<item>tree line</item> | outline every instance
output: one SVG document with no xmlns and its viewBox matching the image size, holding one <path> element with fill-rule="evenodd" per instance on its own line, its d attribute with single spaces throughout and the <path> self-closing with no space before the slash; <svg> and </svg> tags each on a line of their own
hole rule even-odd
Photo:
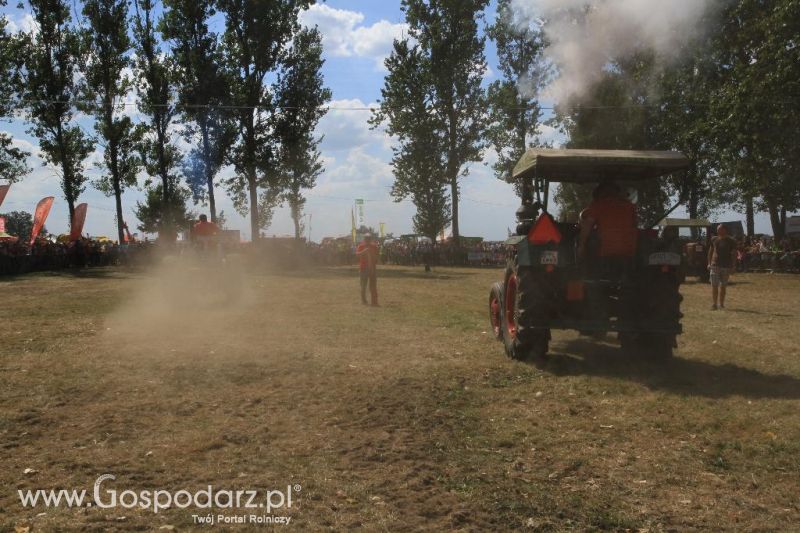
<svg viewBox="0 0 800 533">
<path fill-rule="evenodd" d="M 710 215 L 725 207 L 745 212 L 748 234 L 754 233 L 754 214 L 767 212 L 776 238 L 784 237 L 787 213 L 800 209 L 800 116 L 795 111 L 800 105 L 800 3 L 794 0 L 735 0 L 712 3 L 702 34 L 682 43 L 676 61 L 661 63 L 653 51 L 643 48 L 623 57 L 611 57 L 601 79 L 582 98 L 559 101 L 552 118 L 544 120 L 540 94 L 559 69 L 545 58 L 547 20 L 521 24 L 514 17 L 512 0 L 498 0 L 495 20 L 487 25 L 484 14 L 489 0 L 401 0 L 409 28 L 406 37 L 396 40 L 385 64 L 388 70 L 371 125 L 384 125 L 396 139 L 391 162 L 395 177 L 392 194 L 396 200 L 411 199 L 416 207 L 414 230 L 433 239 L 449 225 L 458 239 L 459 182 L 468 174 L 469 166 L 481 161 L 489 147 L 498 155 L 492 167 L 497 178 L 504 179 L 527 148 L 544 145 L 538 133 L 544 122 L 566 133 L 568 148 L 681 150 L 693 163 L 687 176 L 646 186 L 639 194 L 639 207 L 645 214 L 662 213 L 670 197 L 683 196 L 690 218 Z M 573 219 L 588 202 L 590 191 L 578 186 L 560 185 L 555 196 L 562 218 Z M 499 79 L 487 85 L 482 83 L 487 67 L 485 52 L 487 39 L 492 39 L 498 55 Z"/>
<path fill-rule="evenodd" d="M 681 44 L 675 60 L 665 64 L 647 47 L 621 57 L 610 57 L 600 80 L 581 99 L 563 99 L 547 120 L 540 103 L 543 90 L 559 71 L 545 56 L 547 19 L 521 23 L 513 14 L 513 0 L 497 0 L 494 21 L 484 17 L 491 0 L 400 0 L 409 31 L 393 43 L 379 102 L 369 121 L 374 129 L 383 126 L 394 139 L 392 197 L 411 200 L 417 208 L 412 221 L 416 232 L 434 238 L 449 225 L 458 239 L 460 186 L 474 164 L 483 162 L 489 148 L 497 155 L 491 166 L 497 178 L 504 179 L 527 148 L 544 144 L 540 135 L 543 124 L 563 131 L 569 148 L 682 150 L 693 164 L 687 176 L 665 183 L 651 183 L 640 192 L 639 208 L 646 214 L 662 212 L 669 199 L 683 192 L 690 217 L 707 216 L 725 207 L 743 211 L 751 235 L 755 213 L 767 212 L 776 237 L 784 235 L 787 214 L 800 208 L 800 150 L 796 149 L 800 120 L 795 110 L 800 103 L 800 3 L 793 0 L 718 0 L 702 22 L 707 31 Z M 268 225 L 276 206 L 288 204 L 299 237 L 306 192 L 323 170 L 315 129 L 332 94 L 322 79 L 322 44 L 318 29 L 300 27 L 297 15 L 314 0 L 156 0 L 85 0 L 78 6 L 68 0 L 28 0 L 36 31 L 12 34 L 0 18 L 0 118 L 25 117 L 47 163 L 58 169 L 70 215 L 89 181 L 85 162 L 98 146 L 102 148 L 101 177 L 90 184 L 115 199 L 119 237 L 123 235 L 122 195 L 145 173 L 146 198 L 135 207 L 141 230 L 169 235 L 186 222 L 188 200 L 208 204 L 212 220 L 221 220 L 214 187 L 224 188 L 241 215 L 249 215 L 252 236 Z M 27 174 L 26 155 L 4 134 L 0 136 L 0 175 L 12 182 Z M 555 190 L 561 218 L 572 219 L 589 199 L 586 188 L 562 185 Z M 498 78 L 487 84 L 486 42 L 496 47 Z M 94 119 L 94 134 L 84 131 L 75 121 L 86 114 Z M 176 134 L 192 146 L 185 155 L 176 146 Z M 130 97 L 135 94 L 138 119 L 132 118 Z M 220 178 L 221 168 L 232 166 L 234 175 Z"/>
<path fill-rule="evenodd" d="M 208 204 L 212 221 L 220 221 L 214 186 L 221 186 L 232 198 L 235 207 L 243 216 L 249 214 L 253 239 L 269 224 L 275 207 L 287 203 L 299 238 L 306 190 L 312 188 L 322 168 L 315 129 L 332 94 L 322 79 L 322 44 L 319 30 L 299 26 L 298 14 L 313 4 L 313 0 L 164 0 L 157 5 L 156 0 L 83 0 L 79 9 L 69 0 L 27 0 L 36 29 L 10 33 L 6 18 L 0 18 L 0 118 L 24 116 L 46 162 L 59 170 L 62 192 L 72 221 L 75 205 L 89 182 L 87 159 L 98 147 L 102 149 L 101 176 L 90 184 L 115 199 L 118 237 L 124 239 L 122 197 L 126 189 L 138 186 L 138 175 L 145 173 L 145 200 L 134 209 L 142 230 L 170 239 L 189 222 L 188 200 Z M 29 172 L 24 151 L 14 146 L 11 136 L 0 133 L 0 175 L 12 184 Z M 84 115 L 93 118 L 94 133 L 86 132 L 76 121 Z M 179 135 L 193 148 L 184 155 L 175 142 Z M 220 179 L 220 170 L 229 164 L 236 170 L 233 176 Z"/>
</svg>

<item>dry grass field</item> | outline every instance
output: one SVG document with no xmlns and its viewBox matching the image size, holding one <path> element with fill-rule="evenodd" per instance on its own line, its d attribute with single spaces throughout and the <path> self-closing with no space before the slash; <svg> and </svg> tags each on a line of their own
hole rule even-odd
<svg viewBox="0 0 800 533">
<path fill-rule="evenodd" d="M 295 531 L 497 530 L 788 531 L 800 525 L 800 276 L 737 275 L 726 311 L 709 312 L 709 287 L 690 282 L 684 286 L 684 331 L 675 360 L 662 364 L 623 356 L 613 340 L 597 343 L 571 333 L 555 332 L 549 361 L 540 367 L 508 360 L 488 332 L 486 298 L 499 270 L 440 269 L 428 276 L 419 269 L 386 267 L 380 273 L 381 308 L 360 305 L 355 269 L 324 269 L 286 274 L 245 275 L 239 295 L 215 276 L 172 268 L 161 274 L 107 270 L 28 276 L 0 281 L 2 320 L 0 363 L 0 531 L 207 531 L 191 515 L 207 515 L 207 509 L 178 509 L 22 507 L 18 489 L 91 489 L 101 473 L 117 477 L 103 486 L 123 490 L 272 489 L 298 484 L 291 509 L 281 509 Z M 250 524 L 239 528 L 259 531 L 267 527 Z"/>
</svg>

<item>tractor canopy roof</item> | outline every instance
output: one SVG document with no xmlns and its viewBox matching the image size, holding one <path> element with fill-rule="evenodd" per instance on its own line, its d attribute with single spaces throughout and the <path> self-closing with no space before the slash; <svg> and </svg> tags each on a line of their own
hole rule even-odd
<svg viewBox="0 0 800 533">
<path fill-rule="evenodd" d="M 663 218 L 658 224 L 658 226 L 665 227 L 696 227 L 705 228 L 711 226 L 711 222 L 709 220 L 700 218 L 696 219 L 670 218 Z"/>
<path fill-rule="evenodd" d="M 510 182 L 532 177 L 561 182 L 590 183 L 611 179 L 627 182 L 656 178 L 676 172 L 686 170 L 689 166 L 689 161 L 682 153 L 674 151 L 597 150 L 579 149 L 549 149 L 531 148 L 524 154 L 513 170 Z"/>
</svg>

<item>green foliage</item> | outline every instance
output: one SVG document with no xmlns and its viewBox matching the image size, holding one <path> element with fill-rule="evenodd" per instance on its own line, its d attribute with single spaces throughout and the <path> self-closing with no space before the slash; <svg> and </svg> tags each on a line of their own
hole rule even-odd
<svg viewBox="0 0 800 533">
<path fill-rule="evenodd" d="M 230 120 L 230 113 L 223 107 L 230 89 L 230 78 L 223 65 L 218 35 L 209 29 L 209 21 L 216 13 L 216 2 L 212 0 L 164 0 L 165 10 L 160 26 L 163 38 L 169 42 L 176 76 L 179 104 L 184 123 L 184 135 L 188 141 L 196 144 L 184 165 L 184 172 L 195 202 L 208 200 L 212 222 L 217 220 L 214 180 L 224 163 L 228 150 L 235 138 L 236 132 L 234 125 Z"/>
<path fill-rule="evenodd" d="M 7 32 L 7 19 L 3 16 L 0 20 L 0 118 L 6 118 L 12 116 L 20 81 L 20 74 L 21 60 L 24 56 L 24 37 L 17 35 L 12 35 Z M 30 154 L 14 146 L 12 137 L 5 133 L 0 133 L 0 178 L 12 183 L 17 181 L 30 171 L 26 163 L 26 159 Z M 7 3 L 5 0 L 0 0 L 0 7 L 5 7 Z"/>
<path fill-rule="evenodd" d="M 139 104 L 140 112 L 147 116 L 148 120 L 137 125 L 140 140 L 138 144 L 141 160 L 147 175 L 158 178 L 160 187 L 151 187 L 149 191 L 158 190 L 162 195 L 161 203 L 151 203 L 165 207 L 183 204 L 183 192 L 179 187 L 179 179 L 176 169 L 181 161 L 181 154 L 170 138 L 170 128 L 176 118 L 177 110 L 171 97 L 175 89 L 175 69 L 170 57 L 165 55 L 159 45 L 156 31 L 158 24 L 155 18 L 155 0 L 134 0 L 133 31 L 136 43 L 135 49 L 136 59 L 135 63 L 136 81 L 139 91 L 140 100 Z M 169 209 L 156 218 L 163 226 L 162 231 L 166 234 L 173 235 L 180 222 L 180 211 Z M 145 184 L 150 186 L 150 180 Z"/>
<path fill-rule="evenodd" d="M 124 221 L 121 198 L 123 190 L 137 184 L 137 174 L 140 167 L 140 158 L 137 151 L 137 144 L 141 139 L 141 131 L 135 128 L 129 116 L 122 115 L 124 99 L 131 89 L 132 81 L 125 72 L 132 65 L 129 55 L 132 45 L 128 33 L 128 0 L 84 0 L 83 13 L 87 26 L 83 33 L 87 55 L 84 71 L 86 79 L 86 98 L 98 102 L 93 106 L 89 106 L 87 111 L 95 115 L 95 129 L 105 142 L 103 166 L 106 171 L 96 183 L 97 188 L 107 194 L 115 196 L 118 242 L 124 242 Z"/>
<path fill-rule="evenodd" d="M 305 203 L 302 190 L 312 189 L 324 168 L 320 159 L 321 155 L 318 148 L 321 139 L 315 138 L 314 131 L 319 121 L 326 111 L 322 106 L 332 98 L 331 90 L 325 87 L 321 71 L 323 64 L 321 35 L 316 28 L 300 30 L 295 36 L 283 70 L 278 77 L 275 94 L 276 104 L 281 113 L 276 117 L 275 130 L 280 143 L 278 172 L 267 174 L 271 177 L 269 186 L 283 191 L 283 197 L 289 205 L 295 228 L 295 237 L 300 238 L 302 234 L 301 220 Z"/>
<path fill-rule="evenodd" d="M 795 148 L 800 129 L 800 118 L 792 110 L 800 104 L 800 4 L 792 0 L 740 0 L 714 4 L 699 25 L 707 29 L 700 36 L 683 44 L 676 62 L 664 66 L 646 49 L 630 57 L 612 58 L 607 72 L 584 101 L 569 103 L 561 108 L 558 121 L 570 136 L 569 147 L 677 149 L 685 153 L 693 164 L 684 179 L 669 182 L 663 189 L 642 195 L 650 212 L 665 195 L 685 192 L 690 217 L 709 215 L 724 205 L 748 211 L 748 226 L 752 229 L 752 209 L 768 211 L 775 236 L 782 237 L 787 213 L 800 208 L 800 152 Z M 574 214 L 585 197 L 585 192 L 562 186 L 557 195 L 563 211 Z"/>
<path fill-rule="evenodd" d="M 375 111 L 370 121 L 375 127 L 385 122 L 389 134 L 397 137 L 401 146 L 395 150 L 393 163 L 397 180 L 399 167 L 407 179 L 426 181 L 420 185 L 421 198 L 436 197 L 441 189 L 436 183 L 440 179 L 442 185 L 449 186 L 453 236 L 459 238 L 458 210 L 459 196 L 459 178 L 466 174 L 470 162 L 479 161 L 484 147 L 483 136 L 485 128 L 485 97 L 481 84 L 486 67 L 484 52 L 485 39 L 477 33 L 488 0 L 403 0 L 402 5 L 409 27 L 409 38 L 402 42 L 396 42 L 391 56 L 385 61 L 389 72 L 385 78 L 379 109 Z M 417 205 L 419 211 L 434 208 L 440 212 L 420 215 L 429 220 L 439 219 L 444 203 L 437 198 L 426 205 Z M 437 153 L 424 156 L 428 161 L 415 162 L 411 160 L 422 152 L 417 145 L 433 137 L 440 139 L 428 147 Z M 423 175 L 420 169 L 440 166 L 439 161 L 443 166 L 442 172 L 432 175 Z"/>
<path fill-rule="evenodd" d="M 236 175 L 225 182 L 236 209 L 242 214 L 250 213 L 252 239 L 258 239 L 260 229 L 271 222 L 272 210 L 280 203 L 281 191 L 275 188 L 275 169 L 279 161 L 279 140 L 275 132 L 277 108 L 273 92 L 264 82 L 269 74 L 276 75 L 286 61 L 292 39 L 299 30 L 298 13 L 312 4 L 312 0 L 274 0 L 267 2 L 252 2 L 245 0 L 220 0 L 218 6 L 225 19 L 222 50 L 226 68 L 231 72 L 230 103 L 235 107 L 232 114 L 237 127 L 237 139 L 227 159 L 235 167 Z"/>
<path fill-rule="evenodd" d="M 397 202 L 410 197 L 416 208 L 413 223 L 415 232 L 426 236 L 434 240 L 446 228 L 451 216 L 450 202 L 447 194 L 446 167 L 444 142 L 439 134 L 443 127 L 442 122 L 436 114 L 430 112 L 427 102 L 427 86 L 421 78 L 415 78 L 415 74 L 424 69 L 422 64 L 428 61 L 418 46 L 410 47 L 408 41 L 395 41 L 393 55 L 386 61 L 389 72 L 386 84 L 387 88 L 403 90 L 403 96 L 384 92 L 385 101 L 401 104 L 392 110 L 395 122 L 406 124 L 406 129 L 400 137 L 401 143 L 393 148 L 392 164 L 395 177 L 391 193 Z M 395 82 L 395 77 L 404 78 L 399 82 Z"/>
<path fill-rule="evenodd" d="M 103 167 L 107 170 L 94 184 L 97 189 L 108 195 L 119 196 L 126 188 L 137 186 L 137 176 L 142 167 L 142 156 L 140 151 L 144 129 L 134 126 L 129 117 L 122 117 L 116 121 L 115 129 L 118 135 L 115 145 L 115 150 L 106 149 L 104 152 Z M 117 180 L 114 179 L 114 168 L 116 168 Z"/>
<path fill-rule="evenodd" d="M 759 197 L 755 207 L 769 211 L 774 233 L 780 239 L 785 229 L 786 212 L 800 208 L 800 156 L 796 147 L 796 140 L 800 134 L 800 119 L 795 111 L 800 102 L 800 5 L 794 0 L 782 0 L 766 3 L 761 0 L 740 0 L 724 8 L 712 41 L 718 86 L 711 96 L 710 114 L 715 141 L 718 145 L 722 167 L 733 177 L 733 185 L 745 197 Z"/>
<path fill-rule="evenodd" d="M 38 138 L 44 161 L 61 168 L 61 187 L 67 202 L 71 221 L 76 201 L 85 188 L 84 162 L 93 149 L 94 143 L 74 121 L 76 103 L 84 89 L 79 73 L 82 52 L 80 34 L 71 26 L 70 7 L 64 0 L 31 0 L 29 4 L 34 18 L 38 26 L 38 32 L 27 36 L 24 60 L 25 79 L 22 85 L 22 96 L 27 102 L 28 117 L 32 125 L 29 131 Z"/>
<path fill-rule="evenodd" d="M 716 77 L 707 39 L 699 39 L 686 45 L 684 61 L 664 69 L 657 81 L 660 94 L 660 112 L 655 119 L 656 135 L 662 138 L 664 147 L 681 151 L 688 157 L 691 165 L 685 179 L 687 211 L 690 218 L 707 217 L 724 204 L 733 202 L 736 198 L 720 166 L 717 148 L 713 138 L 713 122 L 709 120 L 710 98 L 716 87 Z"/>
<path fill-rule="evenodd" d="M 158 183 L 147 189 L 144 202 L 138 202 L 134 211 L 140 223 L 137 227 L 141 231 L 148 233 L 157 233 L 164 234 L 168 232 L 188 229 L 195 217 L 193 213 L 188 210 L 186 204 L 190 197 L 189 191 L 182 187 L 176 188 L 172 194 L 167 196 L 168 204 L 164 200 L 165 196 L 161 190 L 162 184 Z"/>
<path fill-rule="evenodd" d="M 31 236 L 33 225 L 33 215 L 27 212 L 21 211 L 14 211 L 3 214 L 0 214 L 0 216 L 5 218 L 6 233 L 18 237 L 23 240 Z M 46 229 L 43 227 L 41 234 L 46 236 L 47 232 Z"/>
<path fill-rule="evenodd" d="M 568 148 L 618 149 L 657 149 L 665 147 L 665 142 L 655 127 L 657 108 L 652 105 L 655 101 L 650 93 L 654 59 L 651 54 L 644 53 L 635 57 L 619 60 L 603 76 L 578 105 L 568 104 L 557 109 L 557 116 L 565 132 L 569 134 Z M 666 184 L 656 180 L 648 180 L 639 185 L 637 206 L 640 222 L 653 223 L 664 212 L 669 190 Z M 560 207 L 560 219 L 575 221 L 578 215 L 588 204 L 591 199 L 591 187 L 569 184 L 559 184 L 554 198 Z"/>
<path fill-rule="evenodd" d="M 14 183 L 20 180 L 26 174 L 31 170 L 26 164 L 26 160 L 29 153 L 13 145 L 13 138 L 9 135 L 4 133 L 0 133 L 0 179 L 4 179 L 8 183 Z"/>
<path fill-rule="evenodd" d="M 487 29 L 487 34 L 496 43 L 500 69 L 504 78 L 490 84 L 487 91 L 490 114 L 490 121 L 487 136 L 498 155 L 498 160 L 493 166 L 497 178 L 502 180 L 512 172 L 513 168 L 528 147 L 542 145 L 536 138 L 542 113 L 537 96 L 548 79 L 549 72 L 542 55 L 545 44 L 540 28 L 522 25 L 522 21 L 515 20 L 510 0 L 500 0 L 497 9 L 497 17 L 495 23 Z"/>
</svg>

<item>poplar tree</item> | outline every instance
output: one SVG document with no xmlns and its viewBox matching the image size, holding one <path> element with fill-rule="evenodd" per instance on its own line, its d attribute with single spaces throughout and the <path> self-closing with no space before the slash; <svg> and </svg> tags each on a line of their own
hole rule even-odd
<svg viewBox="0 0 800 533">
<path fill-rule="evenodd" d="M 445 126 L 440 116 L 432 111 L 429 104 L 430 87 L 419 73 L 425 70 L 428 59 L 418 45 L 411 45 L 408 40 L 395 41 L 392 53 L 385 63 L 389 71 L 382 94 L 383 102 L 380 111 L 373 116 L 371 122 L 375 128 L 387 118 L 391 116 L 390 132 L 397 136 L 399 142 L 393 148 L 392 168 L 395 179 L 390 192 L 397 202 L 410 198 L 417 210 L 412 220 L 415 232 L 427 236 L 434 242 L 439 234 L 443 232 L 451 218 L 450 201 L 448 197 L 446 144 L 441 134 Z M 402 128 L 393 128 L 391 124 L 403 124 Z"/>
<path fill-rule="evenodd" d="M 276 117 L 278 110 L 275 97 L 266 82 L 269 75 L 277 75 L 287 58 L 289 45 L 299 29 L 298 13 L 312 4 L 312 0 L 267 0 L 256 2 L 245 0 L 219 0 L 219 9 L 225 19 L 225 30 L 223 36 L 223 55 L 226 67 L 231 72 L 230 97 L 233 116 L 237 129 L 237 138 L 228 158 L 235 168 L 236 176 L 225 181 L 236 208 L 242 215 L 249 213 L 252 239 L 257 241 L 261 228 L 269 225 L 274 208 L 280 203 L 281 195 L 274 186 L 275 175 L 279 175 L 279 142 L 275 132 Z"/>
<path fill-rule="evenodd" d="M 184 134 L 188 141 L 195 144 L 188 157 L 183 169 L 189 186 L 196 201 L 207 200 L 212 221 L 217 222 L 215 178 L 224 164 L 235 135 L 235 130 L 230 120 L 230 113 L 225 107 L 230 89 L 228 77 L 224 68 L 218 35 L 209 29 L 209 22 L 216 13 L 216 0 L 164 0 L 165 11 L 161 24 L 161 30 L 164 40 L 170 43 L 173 62 L 177 69 L 177 95 L 181 113 L 185 127 Z"/>
<path fill-rule="evenodd" d="M 304 29 L 295 35 L 285 67 L 276 84 L 276 102 L 280 111 L 276 123 L 276 132 L 280 141 L 280 155 L 282 180 L 272 184 L 283 189 L 283 197 L 288 204 L 295 229 L 295 238 L 299 239 L 303 233 L 301 221 L 306 200 L 302 191 L 314 188 L 317 177 L 324 171 L 318 146 L 322 138 L 315 137 L 315 128 L 326 111 L 323 107 L 331 98 L 331 90 L 325 87 L 321 69 L 323 64 L 321 34 L 317 29 Z"/>
<path fill-rule="evenodd" d="M 122 204 L 122 193 L 128 187 L 135 186 L 140 165 L 136 142 L 140 137 L 130 117 L 126 113 L 123 104 L 133 84 L 129 74 L 131 64 L 130 53 L 132 44 L 128 34 L 128 0 L 84 0 L 83 13 L 87 26 L 84 32 L 87 53 L 85 73 L 87 85 L 87 99 L 94 100 L 95 104 L 87 108 L 95 117 L 95 129 L 103 140 L 104 154 L 103 165 L 106 171 L 96 183 L 99 190 L 114 196 L 119 243 L 125 238 Z"/>
<path fill-rule="evenodd" d="M 24 53 L 24 37 L 19 35 L 11 34 L 7 31 L 8 22 L 6 17 L 0 17 L 0 119 L 9 119 L 13 117 L 20 89 L 20 69 L 23 63 Z M 0 135 L 0 179 L 4 179 L 8 183 L 14 183 L 23 177 L 29 170 L 26 163 L 27 156 L 31 154 L 13 146 L 13 138 L 3 131 Z M 5 7 L 8 3 L 4 0 L 0 0 L 0 7 Z"/>
<path fill-rule="evenodd" d="M 181 154 L 171 139 L 171 130 L 178 114 L 174 98 L 175 92 L 174 65 L 162 49 L 158 36 L 154 0 L 134 0 L 133 28 L 136 58 L 135 69 L 139 95 L 139 111 L 147 118 L 140 126 L 142 138 L 139 147 L 144 167 L 148 175 L 158 180 L 157 189 L 162 199 L 154 206 L 162 212 L 157 218 L 160 225 L 159 236 L 168 242 L 175 239 L 178 229 L 182 224 L 185 211 L 185 195 L 180 186 L 180 181 L 176 169 L 181 160 Z M 156 197 L 151 194 L 147 194 L 145 207 Z M 147 187 L 154 191 L 156 186 L 148 180 Z"/>
<path fill-rule="evenodd" d="M 38 138 L 44 161 L 59 168 L 63 195 L 67 203 L 70 225 L 73 218 L 75 205 L 80 195 L 85 189 L 86 176 L 84 172 L 84 162 L 94 148 L 93 140 L 75 122 L 77 105 L 83 93 L 84 83 L 80 75 L 80 57 L 82 53 L 80 35 L 71 24 L 70 7 L 65 0 L 30 0 L 29 4 L 38 29 L 26 37 L 24 68 L 25 74 L 22 86 L 22 95 L 32 127 L 28 131 Z"/>
<path fill-rule="evenodd" d="M 459 237 L 459 179 L 467 173 L 469 163 L 480 161 L 484 144 L 483 140 L 486 120 L 484 92 L 481 85 L 486 68 L 484 52 L 485 38 L 478 33 L 478 26 L 489 0 L 403 0 L 402 7 L 409 25 L 409 39 L 417 43 L 420 60 L 411 65 L 401 62 L 409 56 L 397 55 L 388 59 L 386 65 L 390 69 L 385 79 L 380 108 L 374 114 L 372 120 L 373 126 L 386 121 L 388 133 L 397 137 L 412 140 L 418 127 L 414 120 L 409 121 L 406 113 L 400 112 L 407 98 L 409 86 L 420 81 L 424 84 L 427 112 L 436 116 L 436 136 L 445 141 L 436 145 L 445 164 L 443 179 L 450 191 L 452 233 L 457 244 Z M 409 66 L 415 67 L 417 71 L 410 71 Z"/>
<path fill-rule="evenodd" d="M 544 41 L 541 29 L 521 20 L 516 20 L 511 0 L 499 0 L 496 22 L 487 29 L 488 36 L 495 42 L 502 79 L 493 82 L 488 86 L 487 95 L 490 112 L 490 124 L 486 133 L 499 158 L 493 166 L 497 179 L 505 180 L 528 147 L 541 145 L 537 138 L 542 112 L 537 96 L 548 80 L 549 72 L 543 57 Z"/>
</svg>

